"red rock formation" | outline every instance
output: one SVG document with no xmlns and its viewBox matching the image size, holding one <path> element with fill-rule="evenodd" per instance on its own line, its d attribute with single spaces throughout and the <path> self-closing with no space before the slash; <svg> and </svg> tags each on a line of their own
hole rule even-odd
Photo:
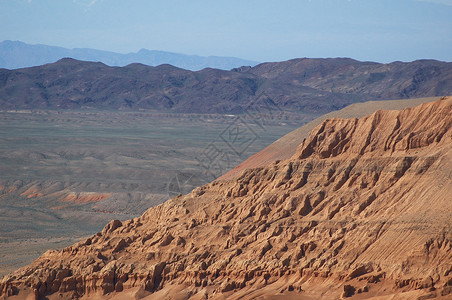
<svg viewBox="0 0 452 300">
<path fill-rule="evenodd" d="M 75 193 L 77 192 L 70 192 L 70 193 L 60 201 L 64 202 L 83 203 L 99 202 L 111 196 L 113 194 L 103 193 L 83 192 Z"/>
<path fill-rule="evenodd" d="M 280 296 L 307 299 L 333 299 L 348 297 L 362 299 L 380 296 L 384 299 L 397 295 L 398 299 L 425 299 L 429 297 L 452 298 L 452 97 L 401 111 L 379 111 L 361 119 L 329 119 L 316 127 L 291 159 L 276 162 L 264 167 L 246 170 L 234 180 L 214 182 L 196 189 L 191 194 L 177 197 L 147 211 L 143 216 L 124 222 L 112 221 L 102 231 L 73 246 L 57 251 L 48 251 L 32 264 L 4 278 L 0 285 L 0 293 L 7 298 L 16 294 L 51 298 L 91 297 L 126 299 L 182 299 L 187 298 L 250 299 L 265 296 L 270 300 Z"/>
<path fill-rule="evenodd" d="M 288 159 L 295 154 L 297 148 L 316 126 L 320 124 L 327 119 L 338 118 L 362 118 L 378 110 L 401 110 L 410 107 L 414 107 L 427 102 L 432 102 L 440 99 L 441 97 L 435 98 L 423 98 L 404 100 L 370 101 L 363 103 L 357 103 L 350 105 L 343 109 L 331 112 L 320 117 L 293 131 L 279 139 L 261 151 L 250 157 L 219 178 L 221 180 L 229 180 L 234 178 L 240 174 L 243 170 L 251 168 L 263 167 L 277 160 L 284 160 Z"/>
</svg>

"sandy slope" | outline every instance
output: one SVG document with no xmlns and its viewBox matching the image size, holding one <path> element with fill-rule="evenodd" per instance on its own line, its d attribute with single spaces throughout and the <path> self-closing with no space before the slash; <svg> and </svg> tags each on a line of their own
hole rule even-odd
<svg viewBox="0 0 452 300">
<path fill-rule="evenodd" d="M 219 179 L 231 179 L 239 174 L 244 170 L 248 168 L 262 167 L 277 160 L 284 160 L 290 158 L 295 152 L 297 148 L 315 127 L 327 119 L 336 118 L 361 118 L 378 110 L 400 110 L 405 108 L 414 107 L 423 103 L 438 100 L 442 97 L 430 97 L 426 98 L 420 98 L 404 100 L 369 101 L 368 102 L 352 104 L 340 110 L 331 112 L 321 116 L 301 127 L 282 137 L 261 151 L 250 157 L 242 163 L 238 165 Z"/>
</svg>

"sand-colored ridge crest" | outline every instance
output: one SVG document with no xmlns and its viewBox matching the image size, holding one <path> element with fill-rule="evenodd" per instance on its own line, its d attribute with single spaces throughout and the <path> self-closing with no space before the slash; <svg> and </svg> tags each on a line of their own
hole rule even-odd
<svg viewBox="0 0 452 300">
<path fill-rule="evenodd" d="M 360 119 L 327 119 L 317 126 L 300 146 L 294 157 L 304 159 L 314 154 L 320 158 L 334 157 L 342 154 L 351 155 L 361 155 L 371 152 L 381 153 L 388 151 L 405 151 L 417 148 L 426 147 L 432 144 L 440 143 L 442 139 L 450 139 L 452 124 L 452 98 L 444 98 L 435 102 L 421 105 L 414 108 L 408 108 L 401 111 L 385 111 L 379 110 L 368 116 Z"/>
</svg>

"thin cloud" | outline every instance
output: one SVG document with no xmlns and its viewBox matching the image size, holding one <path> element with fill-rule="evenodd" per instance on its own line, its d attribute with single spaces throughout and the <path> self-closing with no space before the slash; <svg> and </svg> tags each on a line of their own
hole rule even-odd
<svg viewBox="0 0 452 300">
<path fill-rule="evenodd" d="M 91 7 L 98 2 L 103 1 L 101 0 L 73 0 L 74 3 L 90 8 L 88 7 Z M 28 0 L 30 1 L 32 0 Z"/>
<path fill-rule="evenodd" d="M 86 7 L 90 7 L 99 2 L 103 0 L 72 0 L 73 3 Z M 27 0 L 28 3 L 30 3 L 34 0 Z"/>
<path fill-rule="evenodd" d="M 452 0 L 415 0 L 418 1 L 425 2 L 429 2 L 433 3 L 442 4 L 450 6 L 452 6 Z"/>
</svg>

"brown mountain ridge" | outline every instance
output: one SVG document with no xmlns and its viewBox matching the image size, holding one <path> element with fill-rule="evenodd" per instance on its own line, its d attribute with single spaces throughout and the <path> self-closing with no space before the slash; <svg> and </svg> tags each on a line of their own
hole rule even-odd
<svg viewBox="0 0 452 300">
<path fill-rule="evenodd" d="M 328 119 L 319 124 L 301 144 L 291 158 L 257 168 L 244 170 L 236 179 L 215 181 L 150 209 L 140 217 L 124 222 L 112 221 L 99 233 L 61 251 L 48 251 L 32 264 L 4 278 L 0 285 L 0 293 L 7 299 L 72 299 L 298 299 L 420 299 L 437 298 L 450 299 L 452 292 L 452 96 L 441 100 L 398 111 L 378 111 L 360 119 Z"/>
<path fill-rule="evenodd" d="M 452 95 L 452 63 L 432 60 L 420 60 L 407 63 L 397 62 L 386 64 L 358 61 L 346 58 L 315 59 L 311 58 L 302 58 L 282 62 L 264 63 L 251 68 L 239 68 L 228 71 L 208 68 L 194 72 L 167 65 L 152 67 L 140 64 L 133 64 L 123 67 L 111 67 L 101 63 L 79 61 L 72 59 L 63 59 L 55 63 L 29 68 L 12 70 L 0 69 L 0 109 L 5 110 L 28 109 L 68 109 L 153 110 L 169 112 L 239 114 L 248 111 L 261 111 L 269 107 L 276 113 L 280 111 L 302 113 L 314 117 L 342 108 L 353 103 L 372 100 L 395 99 Z"/>
</svg>

